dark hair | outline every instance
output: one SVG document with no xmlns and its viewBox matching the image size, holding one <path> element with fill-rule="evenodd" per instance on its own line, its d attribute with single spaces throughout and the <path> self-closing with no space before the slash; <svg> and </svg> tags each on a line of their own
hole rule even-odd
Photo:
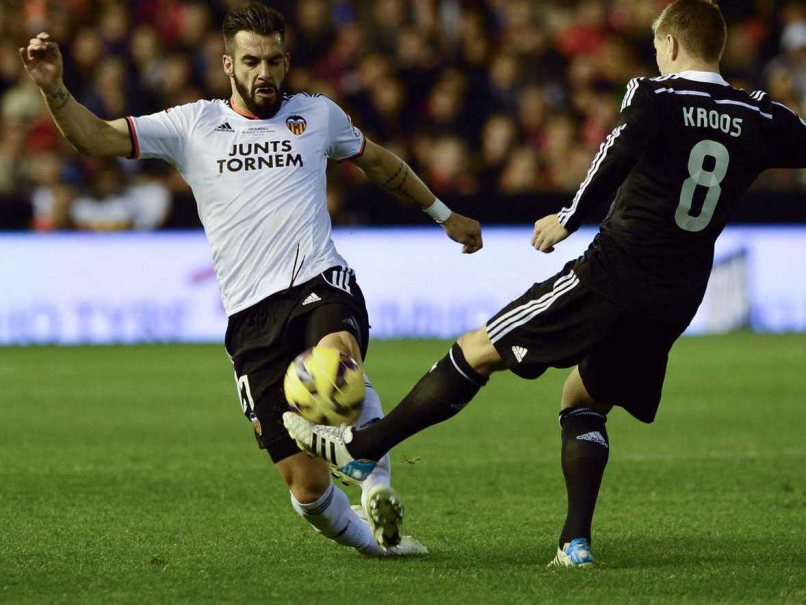
<svg viewBox="0 0 806 605">
<path fill-rule="evenodd" d="M 657 37 L 671 35 L 679 39 L 682 46 L 693 56 L 711 62 L 716 62 L 720 61 L 726 45 L 727 31 L 726 24 L 720 8 L 716 0 L 676 0 L 667 6 L 653 23 L 653 31 Z"/>
<path fill-rule="evenodd" d="M 232 54 L 232 45 L 235 35 L 242 30 L 264 36 L 268 36 L 279 33 L 284 43 L 286 30 L 284 16 L 278 11 L 259 2 L 252 2 L 228 12 L 224 20 L 222 28 L 227 54 Z"/>
</svg>

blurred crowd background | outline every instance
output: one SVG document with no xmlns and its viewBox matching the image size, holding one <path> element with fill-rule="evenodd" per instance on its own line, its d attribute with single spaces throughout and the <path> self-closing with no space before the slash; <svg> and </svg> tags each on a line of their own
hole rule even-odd
<svg viewBox="0 0 806 605">
<path fill-rule="evenodd" d="M 267 3 L 283 11 L 289 24 L 287 47 L 292 56 L 289 90 L 323 93 L 342 105 L 367 135 L 406 159 L 444 199 L 468 197 L 493 206 L 499 200 L 565 196 L 577 190 L 600 143 L 615 123 L 626 83 L 634 76 L 657 76 L 650 25 L 667 1 L 655 0 L 279 0 Z M 203 98 L 229 98 L 231 86 L 220 65 L 224 49 L 219 27 L 225 13 L 242 0 L 5 0 L 0 6 L 0 228 L 108 230 L 198 226 L 193 199 L 186 185 L 171 167 L 156 161 L 94 160 L 81 157 L 65 143 L 51 121 L 39 93 L 22 69 L 17 50 L 32 36 L 46 29 L 59 43 L 65 57 L 66 83 L 78 101 L 105 119 L 149 113 Z M 733 85 L 750 90 L 760 88 L 802 114 L 806 112 L 806 1 L 726 0 L 721 4 L 730 28 L 723 73 Z M 367 200 L 384 205 L 356 168 L 346 165 L 329 169 L 329 203 L 335 224 L 384 221 L 384 211 L 369 212 Z M 760 190 L 797 192 L 806 189 L 802 171 L 766 173 L 756 186 Z"/>
</svg>

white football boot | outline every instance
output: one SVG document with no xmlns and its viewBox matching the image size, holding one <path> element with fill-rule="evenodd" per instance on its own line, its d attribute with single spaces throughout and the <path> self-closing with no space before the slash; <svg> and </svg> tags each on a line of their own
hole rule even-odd
<svg viewBox="0 0 806 605">
<path fill-rule="evenodd" d="M 283 422 L 290 435 L 296 442 L 299 448 L 310 455 L 322 458 L 327 462 L 333 472 L 345 482 L 360 483 L 373 471 L 377 463 L 375 461 L 354 459 L 345 446 L 353 440 L 353 427 L 342 424 L 337 427 L 313 424 L 294 412 L 284 412 L 283 417 Z"/>
<path fill-rule="evenodd" d="M 371 488 L 364 500 L 364 511 L 374 539 L 381 546 L 387 549 L 400 545 L 402 538 L 402 529 L 404 510 L 401 500 L 390 486 L 382 484 L 377 484 Z"/>
<path fill-rule="evenodd" d="M 594 559 L 590 551 L 590 546 L 588 540 L 584 538 L 578 538 L 566 543 L 563 548 L 559 548 L 555 557 L 547 566 L 548 567 L 584 568 L 591 567 L 595 565 Z"/>
<path fill-rule="evenodd" d="M 399 556 L 420 556 L 428 554 L 428 550 L 426 546 L 421 543 L 417 540 L 410 536 L 403 536 L 399 544 L 389 548 L 384 549 L 384 552 L 382 556 L 392 557 Z"/>
</svg>

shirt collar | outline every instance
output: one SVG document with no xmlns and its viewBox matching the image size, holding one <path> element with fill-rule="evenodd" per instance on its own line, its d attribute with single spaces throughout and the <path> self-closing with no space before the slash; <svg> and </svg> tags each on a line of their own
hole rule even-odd
<svg viewBox="0 0 806 605">
<path fill-rule="evenodd" d="M 704 83 L 716 84 L 724 86 L 729 86 L 729 84 L 719 73 L 715 72 L 705 71 L 689 70 L 676 74 L 678 77 Z"/>
</svg>

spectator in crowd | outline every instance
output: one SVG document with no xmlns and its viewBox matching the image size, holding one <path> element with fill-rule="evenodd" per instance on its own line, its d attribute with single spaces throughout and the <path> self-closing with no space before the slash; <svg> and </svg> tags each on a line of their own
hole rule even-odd
<svg viewBox="0 0 806 605">
<path fill-rule="evenodd" d="M 86 180 L 89 184 L 83 193 L 76 197 L 70 208 L 70 217 L 76 228 L 91 231 L 111 231 L 129 229 L 151 230 L 159 227 L 167 218 L 170 206 L 170 198 L 168 190 L 157 181 L 131 182 L 124 170 L 120 161 L 116 159 L 84 159 L 89 173 Z"/>
<path fill-rule="evenodd" d="M 72 203 L 75 198 L 75 187 L 67 181 L 64 174 L 70 170 L 62 154 L 51 151 L 46 151 L 33 156 L 30 165 L 30 177 L 34 187 L 31 195 L 33 215 L 33 228 L 38 231 L 64 230 L 74 228 L 71 212 Z"/>
<path fill-rule="evenodd" d="M 292 67 L 288 81 L 291 89 L 326 94 L 349 109 L 360 128 L 422 169 L 431 171 L 444 195 L 573 193 L 600 142 L 615 123 L 627 81 L 637 74 L 654 75 L 650 25 L 665 0 L 473 0 L 270 0 L 290 17 L 288 40 Z M 100 115 L 144 114 L 201 98 L 221 98 L 229 95 L 229 83 L 221 67 L 223 44 L 218 28 L 223 13 L 246 0 L 67 0 L 63 2 L 26 2 L 23 23 L 10 10 L 0 10 L 0 189 L 27 197 L 36 209 L 36 226 L 61 225 L 60 220 L 42 218 L 43 199 L 58 199 L 76 209 L 63 176 L 77 172 L 78 161 L 73 151 L 59 145 L 36 91 L 22 78 L 16 48 L 45 28 L 64 41 L 66 82 L 80 100 Z M 723 4 L 731 32 L 723 66 L 729 81 L 746 88 L 764 88 L 774 98 L 804 112 L 806 104 L 806 1 L 770 2 L 737 1 Z M 363 216 L 351 204 L 363 181 L 358 171 L 348 171 L 344 179 L 332 182 L 335 222 L 354 222 Z M 174 199 L 174 211 L 168 214 L 169 225 L 191 225 L 187 187 L 173 174 L 161 179 Z M 771 173 L 759 181 L 758 188 L 803 190 L 804 178 L 794 173 Z M 42 160 L 44 165 L 28 172 L 24 166 Z"/>
</svg>

